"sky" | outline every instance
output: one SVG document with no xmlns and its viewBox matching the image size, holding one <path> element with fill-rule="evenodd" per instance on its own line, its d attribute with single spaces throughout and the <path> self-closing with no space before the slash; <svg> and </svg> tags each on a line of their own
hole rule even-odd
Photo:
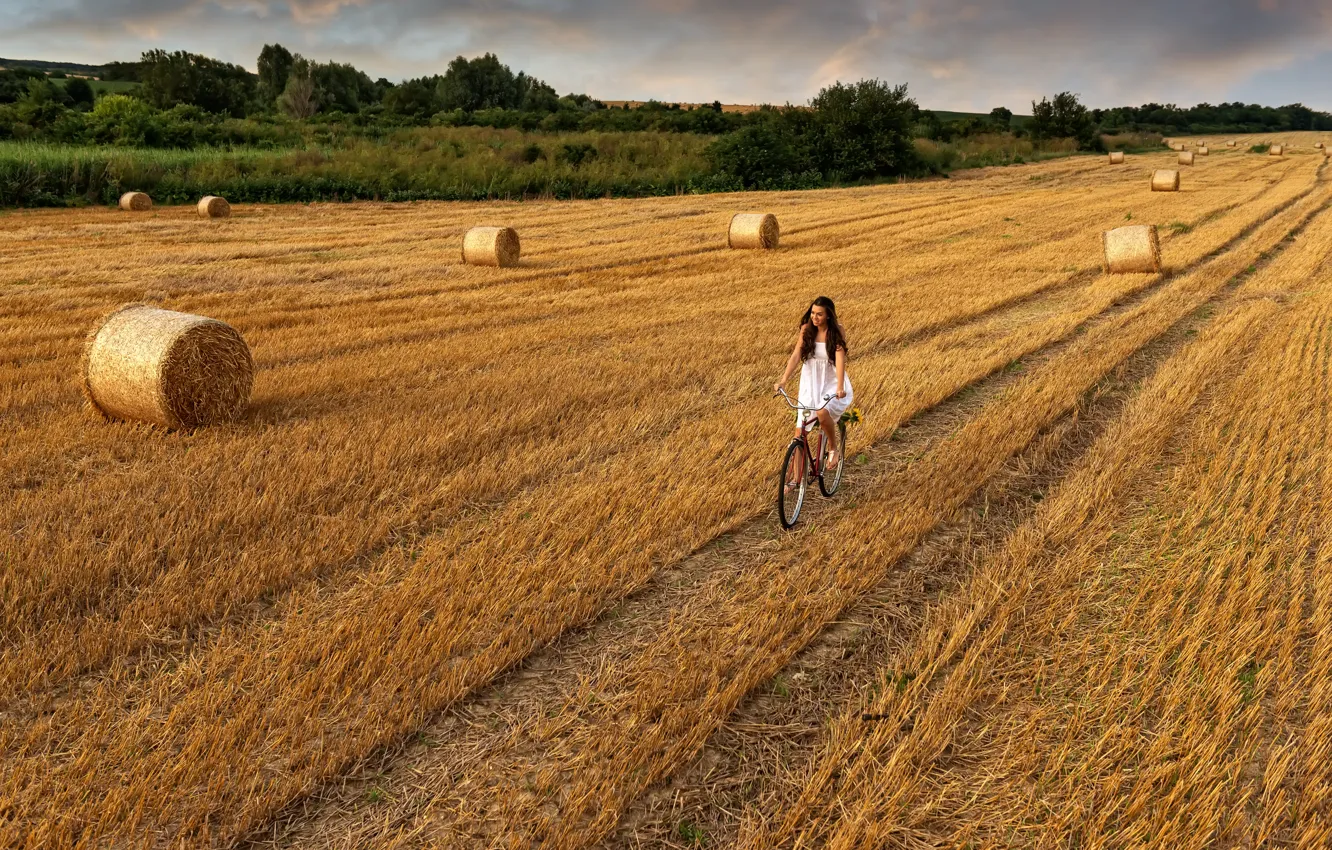
<svg viewBox="0 0 1332 850">
<path fill-rule="evenodd" d="M 314 60 L 350 62 L 375 77 L 393 80 L 443 72 L 452 57 L 494 52 L 509 66 L 546 80 L 561 93 L 578 92 L 609 100 L 653 98 L 669 102 L 804 103 L 827 83 L 871 77 L 906 84 L 922 108 L 986 112 L 999 105 L 1027 114 L 1031 100 L 1069 89 L 1090 106 L 1243 101 L 1276 106 L 1296 102 L 1332 112 L 1332 0 L 690 0 L 0 0 L 0 57 L 93 63 L 135 59 L 146 49 L 190 50 L 253 68 L 261 46 L 275 41 Z"/>
</svg>

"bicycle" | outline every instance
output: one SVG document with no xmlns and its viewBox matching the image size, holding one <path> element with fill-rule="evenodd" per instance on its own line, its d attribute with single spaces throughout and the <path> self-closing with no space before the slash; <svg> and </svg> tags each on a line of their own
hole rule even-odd
<svg viewBox="0 0 1332 850">
<path fill-rule="evenodd" d="M 817 414 L 825 408 L 834 396 L 828 394 L 819 408 L 809 408 L 792 401 L 783 389 L 773 395 L 780 395 L 792 409 L 799 411 L 797 420 L 800 424 L 800 436 L 793 438 L 786 451 L 778 483 L 777 507 L 782 527 L 788 529 L 794 526 L 799 517 L 810 480 L 817 480 L 820 491 L 825 498 L 831 498 L 839 489 L 845 465 L 846 426 L 844 422 L 838 421 L 836 439 L 839 462 L 830 476 L 826 465 L 827 449 L 822 431 L 818 424 Z M 811 426 L 814 432 L 815 448 L 810 447 Z M 810 414 L 807 418 L 799 419 L 800 412 Z"/>
</svg>

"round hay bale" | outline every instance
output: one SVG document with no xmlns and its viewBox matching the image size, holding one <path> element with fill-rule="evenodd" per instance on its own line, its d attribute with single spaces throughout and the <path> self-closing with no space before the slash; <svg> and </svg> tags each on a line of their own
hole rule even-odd
<svg viewBox="0 0 1332 850">
<path fill-rule="evenodd" d="M 778 247 L 780 235 L 778 220 L 774 215 L 765 213 L 742 213 L 733 215 L 728 232 L 728 247 L 735 248 L 774 249 Z"/>
<path fill-rule="evenodd" d="M 250 350 L 238 331 L 219 320 L 138 304 L 128 304 L 103 317 L 90 332 L 85 343 L 82 374 L 84 393 L 94 408 L 108 418 L 143 421 L 169 428 L 190 428 L 221 423 L 237 417 L 247 405 L 252 387 L 254 368 Z"/>
<path fill-rule="evenodd" d="M 1203 146 L 1197 149 L 1195 153 L 1199 156 L 1209 156 L 1209 147 Z"/>
<path fill-rule="evenodd" d="M 206 196 L 198 202 L 197 208 L 199 216 L 205 218 L 228 218 L 231 213 L 229 203 L 223 198 L 216 196 Z"/>
<path fill-rule="evenodd" d="M 1269 147 L 1269 156 L 1284 156 L 1284 147 L 1278 144 L 1274 144 Z"/>
<path fill-rule="evenodd" d="M 1319 150 L 1325 149 L 1325 146 L 1323 142 L 1318 142 L 1313 146 L 1317 149 L 1321 149 Z"/>
<path fill-rule="evenodd" d="M 137 212 L 146 211 L 152 209 L 152 201 L 149 195 L 142 192 L 133 191 L 124 193 L 120 198 L 119 203 L 120 210 Z"/>
<path fill-rule="evenodd" d="M 1153 273 L 1161 271 L 1161 256 L 1156 225 L 1133 225 L 1102 232 L 1103 252 L 1103 268 L 1106 273 Z"/>
<path fill-rule="evenodd" d="M 1237 143 L 1235 140 L 1229 140 L 1225 143 L 1227 147 L 1235 147 Z"/>
<path fill-rule="evenodd" d="M 1123 151 L 1115 151 L 1109 153 L 1109 164 L 1123 164 L 1125 161 L 1125 155 Z"/>
<path fill-rule="evenodd" d="M 1151 183 L 1151 188 L 1152 192 L 1161 191 L 1169 192 L 1178 191 L 1180 184 L 1180 173 L 1176 170 L 1172 170 L 1160 169 L 1153 172 Z"/>
<path fill-rule="evenodd" d="M 510 267 L 518 264 L 521 250 L 518 233 L 511 227 L 473 227 L 465 234 L 462 246 L 462 259 L 465 264 L 498 267 Z"/>
<path fill-rule="evenodd" d="M 1178 156 L 1178 164 L 1192 166 L 1194 163 L 1194 158 L 1195 154 L 1192 152 L 1181 152 Z"/>
</svg>

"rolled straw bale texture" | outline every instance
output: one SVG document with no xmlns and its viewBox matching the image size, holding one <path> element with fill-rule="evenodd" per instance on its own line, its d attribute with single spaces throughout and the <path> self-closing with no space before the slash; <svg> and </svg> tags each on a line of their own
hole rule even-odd
<svg viewBox="0 0 1332 850">
<path fill-rule="evenodd" d="M 1229 147 L 1235 147 L 1237 143 L 1236 142 L 1235 140 L 1230 140 L 1226 142 L 1226 146 Z"/>
<path fill-rule="evenodd" d="M 1274 144 L 1269 147 L 1269 156 L 1282 156 L 1284 153 L 1284 147 L 1281 145 Z"/>
<path fill-rule="evenodd" d="M 1181 165 L 1194 165 L 1194 158 L 1195 154 L 1192 152 L 1181 152 L 1178 156 L 1178 163 Z"/>
<path fill-rule="evenodd" d="M 728 233 L 728 247 L 735 248 L 775 249 L 778 245 L 780 236 L 778 220 L 774 215 L 763 213 L 741 213 L 733 216 Z"/>
<path fill-rule="evenodd" d="M 1121 164 L 1125 162 L 1125 153 L 1120 151 L 1109 152 L 1109 164 Z"/>
<path fill-rule="evenodd" d="M 1180 176 L 1178 170 L 1169 170 L 1161 169 L 1153 172 L 1151 183 L 1151 191 L 1178 191 L 1180 183 Z"/>
<path fill-rule="evenodd" d="M 152 200 L 148 194 L 140 192 L 132 191 L 123 194 L 119 201 L 119 209 L 127 211 L 145 211 L 151 209 L 152 205 Z"/>
<path fill-rule="evenodd" d="M 206 196 L 198 202 L 197 208 L 199 216 L 205 218 L 225 218 L 230 216 L 230 205 L 225 199 L 217 196 Z"/>
<path fill-rule="evenodd" d="M 1199 156 L 1209 156 L 1209 147 L 1203 146 L 1199 147 L 1195 153 Z"/>
<path fill-rule="evenodd" d="M 1102 233 L 1103 251 L 1103 268 L 1108 273 L 1151 273 L 1161 271 L 1161 256 L 1156 225 L 1136 225 L 1117 228 Z"/>
<path fill-rule="evenodd" d="M 189 428 L 225 422 L 241 414 L 249 400 L 255 368 L 248 346 L 237 331 L 219 320 L 132 303 L 110 313 L 95 325 L 85 343 L 83 366 L 84 393 L 95 408 L 109 418 L 144 421 L 170 428 Z"/>
<path fill-rule="evenodd" d="M 1325 146 L 1323 142 L 1318 142 L 1313 146 L 1317 149 L 1325 149 Z"/>
<path fill-rule="evenodd" d="M 519 236 L 513 228 L 481 226 L 472 228 L 465 234 L 462 247 L 462 259 L 465 264 L 501 267 L 510 267 L 518 264 L 521 252 Z"/>
</svg>

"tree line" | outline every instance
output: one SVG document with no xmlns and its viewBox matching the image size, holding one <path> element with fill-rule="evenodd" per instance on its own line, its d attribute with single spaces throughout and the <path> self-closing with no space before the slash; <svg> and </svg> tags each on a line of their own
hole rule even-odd
<svg viewBox="0 0 1332 850">
<path fill-rule="evenodd" d="M 407 127 L 477 126 L 551 133 L 645 131 L 703 134 L 717 138 L 707 149 L 719 185 L 753 188 L 795 188 L 936 172 L 945 166 L 922 156 L 913 141 L 921 137 L 946 142 L 977 135 L 1028 136 L 1033 140 L 1074 139 L 1081 150 L 1099 150 L 1106 132 L 1197 133 L 1332 129 L 1332 116 L 1297 104 L 1275 108 L 1241 104 L 1201 105 L 1188 109 L 1155 104 L 1106 110 L 1088 109 L 1069 91 L 1032 103 L 1032 116 L 1020 120 L 1002 106 L 988 114 L 945 120 L 910 99 L 906 88 L 871 79 L 827 86 L 806 106 L 765 107 L 746 113 L 726 113 L 719 103 L 693 109 L 653 102 L 634 108 L 612 108 L 585 94 L 560 94 L 546 82 L 505 65 L 493 54 L 451 60 L 444 73 L 397 82 L 373 78 L 350 64 L 313 61 L 278 44 L 265 45 L 257 58 L 257 72 L 199 54 L 150 50 L 137 62 L 114 62 L 102 68 L 101 79 L 132 84 L 130 93 L 97 96 L 86 79 L 57 80 L 41 71 L 19 68 L 0 71 L 0 139 L 159 148 L 225 147 L 292 148 L 335 145 L 350 138 L 380 139 Z M 565 160 L 579 165 L 575 150 Z"/>
</svg>

